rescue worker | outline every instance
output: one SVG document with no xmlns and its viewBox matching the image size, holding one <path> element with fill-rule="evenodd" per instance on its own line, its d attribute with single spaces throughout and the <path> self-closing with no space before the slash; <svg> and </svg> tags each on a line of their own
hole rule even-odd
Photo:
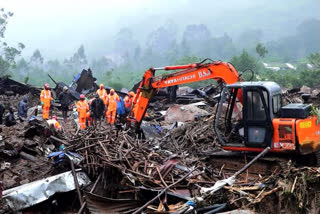
<svg viewBox="0 0 320 214">
<path fill-rule="evenodd" d="M 49 126 L 53 126 L 56 130 L 61 131 L 62 131 L 62 127 L 60 123 L 58 121 L 56 116 L 55 115 L 51 117 L 53 118 L 49 120 L 47 120 L 47 122 Z"/>
<path fill-rule="evenodd" d="M 119 118 L 120 122 L 121 123 L 125 123 L 126 121 L 127 112 L 126 111 L 124 99 L 121 97 L 120 96 L 118 101 L 117 99 L 117 108 L 116 115 L 117 113 L 117 118 Z"/>
<path fill-rule="evenodd" d="M 24 97 L 23 100 L 20 101 L 18 105 L 18 116 L 26 119 L 27 117 L 28 106 L 27 101 L 28 101 L 27 97 Z"/>
<path fill-rule="evenodd" d="M 5 116 L 5 126 L 9 127 L 14 125 L 16 124 L 16 120 L 14 116 L 13 108 L 10 106 L 8 110 L 9 110 L 7 114 Z"/>
<path fill-rule="evenodd" d="M 169 102 L 172 103 L 176 103 L 176 97 L 178 86 L 176 85 L 174 86 L 172 86 L 168 87 L 169 98 Z"/>
<path fill-rule="evenodd" d="M 86 121 L 88 126 L 91 126 L 93 123 L 93 119 L 91 115 L 91 113 L 89 110 L 86 115 Z"/>
<path fill-rule="evenodd" d="M 49 86 L 50 87 L 48 83 L 47 82 L 44 86 L 44 90 L 41 91 L 41 93 L 40 97 L 43 113 L 43 119 L 49 119 L 49 115 L 50 105 L 51 100 L 53 100 L 52 96 L 51 95 L 51 91 L 49 90 Z"/>
<path fill-rule="evenodd" d="M 85 99 L 84 93 L 80 95 L 80 99 L 77 103 L 77 109 L 79 116 L 79 124 L 81 129 L 84 130 L 86 127 L 86 121 L 87 111 L 89 111 L 89 106 L 86 100 Z"/>
<path fill-rule="evenodd" d="M 90 111 L 91 111 L 94 123 L 94 125 L 98 125 L 96 124 L 99 123 L 99 128 L 101 125 L 101 118 L 102 118 L 105 111 L 105 105 L 104 101 L 100 98 L 98 93 L 95 94 L 95 99 L 93 99 L 91 104 L 90 107 Z"/>
<path fill-rule="evenodd" d="M 86 117 L 87 125 L 89 126 L 93 125 L 93 119 L 91 111 L 88 111 Z M 89 109 L 91 109 L 91 105 L 93 100 L 95 99 L 93 98 L 89 100 Z"/>
<path fill-rule="evenodd" d="M 129 113 L 132 107 L 134 98 L 135 97 L 135 93 L 131 91 L 130 91 L 124 99 L 125 106 L 126 112 L 127 113 Z"/>
<path fill-rule="evenodd" d="M 69 108 L 69 106 L 72 101 L 72 100 L 68 91 L 68 87 L 64 85 L 63 90 L 59 95 L 59 100 L 61 105 L 62 115 L 64 119 L 65 124 L 67 121 L 67 116 Z"/>
<path fill-rule="evenodd" d="M 104 89 L 104 85 L 102 84 L 100 84 L 99 88 L 96 92 L 103 101 L 105 105 L 107 101 L 107 95 L 108 97 L 107 91 Z"/>
<path fill-rule="evenodd" d="M 120 100 L 118 95 L 116 94 L 114 89 L 112 89 L 111 88 L 110 93 L 108 96 L 107 102 L 108 108 L 106 114 L 107 119 L 109 124 L 113 125 L 115 121 L 116 115 L 117 105 L 117 101 L 119 101 Z"/>
</svg>

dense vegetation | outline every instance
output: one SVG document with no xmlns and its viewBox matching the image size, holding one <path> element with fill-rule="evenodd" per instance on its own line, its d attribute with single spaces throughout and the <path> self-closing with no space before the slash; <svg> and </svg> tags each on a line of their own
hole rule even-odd
<svg viewBox="0 0 320 214">
<path fill-rule="evenodd" d="M 47 74 L 51 74 L 56 80 L 70 83 L 76 74 L 89 67 L 92 69 L 99 82 L 102 82 L 109 86 L 119 89 L 123 87 L 130 88 L 141 79 L 142 75 L 147 68 L 198 62 L 205 58 L 216 60 L 230 61 L 240 73 L 248 69 L 255 71 L 254 80 L 273 80 L 286 87 L 291 87 L 304 85 L 313 86 L 320 86 L 320 20 L 309 19 L 297 25 L 296 33 L 289 37 L 281 38 L 276 41 L 262 41 L 263 31 L 258 29 L 244 31 L 236 40 L 232 38 L 226 33 L 220 37 L 213 36 L 205 24 L 185 26 L 181 40 L 174 29 L 174 23 L 167 23 L 151 31 L 144 44 L 140 44 L 134 37 L 132 30 L 128 28 L 121 29 L 115 36 L 113 49 L 109 51 L 110 55 L 89 60 L 86 54 L 85 48 L 82 44 L 72 56 L 60 61 L 56 59 L 45 59 L 39 50 L 35 50 L 31 58 L 24 58 L 20 56 L 24 46 L 21 42 L 15 47 L 9 47 L 5 41 L 5 32 L 8 20 L 13 14 L 2 9 L 0 13 L 0 76 L 8 75 L 20 81 L 34 85 L 41 86 L 46 82 L 51 82 Z M 295 65 L 296 69 L 285 68 L 276 71 L 265 67 L 262 62 L 272 63 L 276 66 L 289 62 Z M 205 83 L 193 83 L 193 88 Z"/>
</svg>

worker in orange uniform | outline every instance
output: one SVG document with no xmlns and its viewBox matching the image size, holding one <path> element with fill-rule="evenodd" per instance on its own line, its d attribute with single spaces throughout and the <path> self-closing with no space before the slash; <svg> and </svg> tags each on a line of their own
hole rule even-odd
<svg viewBox="0 0 320 214">
<path fill-rule="evenodd" d="M 88 111 L 86 115 L 86 121 L 88 122 L 88 126 L 91 126 L 93 123 L 93 119 L 92 119 L 90 111 Z"/>
<path fill-rule="evenodd" d="M 102 84 L 100 84 L 99 88 L 96 92 L 98 95 L 99 93 L 99 96 L 103 101 L 106 106 L 107 99 L 107 95 L 108 96 L 107 92 L 104 88 L 104 85 Z"/>
<path fill-rule="evenodd" d="M 107 103 L 108 107 L 107 110 L 106 115 L 108 122 L 108 124 L 114 124 L 116 115 L 117 105 L 117 100 L 120 101 L 120 99 L 118 95 L 116 94 L 114 89 L 112 89 L 111 88 L 110 93 L 108 96 Z"/>
<path fill-rule="evenodd" d="M 47 82 L 44 86 L 44 90 L 41 91 L 41 93 L 40 97 L 43 113 L 43 119 L 49 119 L 49 115 L 50 105 L 51 100 L 53 100 L 52 96 L 51 95 L 50 87 L 48 83 Z"/>
<path fill-rule="evenodd" d="M 130 109 L 131 109 L 133 102 L 134 96 L 135 98 L 135 93 L 131 91 L 130 91 L 124 99 L 125 106 L 126 110 L 127 108 Z"/>
<path fill-rule="evenodd" d="M 80 100 L 77 103 L 77 109 L 79 116 L 79 124 L 81 129 L 84 130 L 86 127 L 86 121 L 87 113 L 89 110 L 89 106 L 86 100 L 85 101 L 85 97 L 82 93 L 80 96 Z"/>
<path fill-rule="evenodd" d="M 62 131 L 62 127 L 60 123 L 58 121 L 56 116 L 55 115 L 51 117 L 53 118 L 49 120 L 47 120 L 47 122 L 49 126 L 53 126 L 56 130 L 61 131 Z"/>
</svg>

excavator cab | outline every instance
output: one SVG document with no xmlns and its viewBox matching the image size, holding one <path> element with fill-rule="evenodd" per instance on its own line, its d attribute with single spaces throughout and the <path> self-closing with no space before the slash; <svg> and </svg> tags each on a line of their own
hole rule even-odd
<svg viewBox="0 0 320 214">
<path fill-rule="evenodd" d="M 272 120 L 279 111 L 281 107 L 281 91 L 279 85 L 273 82 L 241 82 L 228 85 L 223 90 L 216 117 L 215 129 L 220 142 L 222 145 L 232 147 L 264 148 L 271 145 L 273 129 L 272 124 Z M 224 117 L 223 124 L 221 124 L 221 118 Z M 242 104 L 239 99 L 242 95 Z M 223 112 L 225 115 L 221 116 Z"/>
<path fill-rule="evenodd" d="M 269 146 L 271 152 L 292 152 L 305 155 L 313 153 L 317 155 L 320 164 L 320 125 L 316 116 L 311 114 L 311 104 L 305 104 L 299 103 L 282 106 L 282 98 L 280 86 L 277 83 L 269 81 L 263 81 L 259 82 L 240 82 L 233 84 L 227 85 L 222 92 L 220 101 L 218 106 L 215 123 L 215 131 L 219 141 L 225 150 L 259 152 Z"/>
</svg>

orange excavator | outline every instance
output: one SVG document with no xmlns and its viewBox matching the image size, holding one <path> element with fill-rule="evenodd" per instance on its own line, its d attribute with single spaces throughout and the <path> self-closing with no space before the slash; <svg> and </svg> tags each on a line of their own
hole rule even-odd
<svg viewBox="0 0 320 214">
<path fill-rule="evenodd" d="M 313 108 L 311 104 L 290 104 L 282 107 L 282 95 L 280 87 L 277 83 L 269 81 L 253 81 L 247 82 L 242 80 L 241 76 L 231 63 L 216 61 L 212 61 L 208 62 L 205 60 L 201 62 L 187 65 L 169 66 L 158 68 L 151 68 L 146 71 L 139 86 L 136 96 L 133 102 L 133 109 L 135 109 L 135 114 L 130 114 L 127 119 L 130 124 L 139 127 L 146 112 L 149 102 L 155 93 L 157 89 L 177 85 L 212 79 L 225 84 L 217 110 L 214 128 L 220 143 L 224 150 L 258 152 L 262 151 L 267 147 L 271 147 L 270 152 L 280 152 L 284 153 L 288 152 L 302 154 L 314 154 L 316 159 L 320 161 L 320 125 L 317 116 L 311 114 Z M 155 76 L 156 70 L 179 70 L 173 73 L 161 76 Z M 240 117 L 234 117 L 234 115 L 240 115 Z"/>
</svg>

